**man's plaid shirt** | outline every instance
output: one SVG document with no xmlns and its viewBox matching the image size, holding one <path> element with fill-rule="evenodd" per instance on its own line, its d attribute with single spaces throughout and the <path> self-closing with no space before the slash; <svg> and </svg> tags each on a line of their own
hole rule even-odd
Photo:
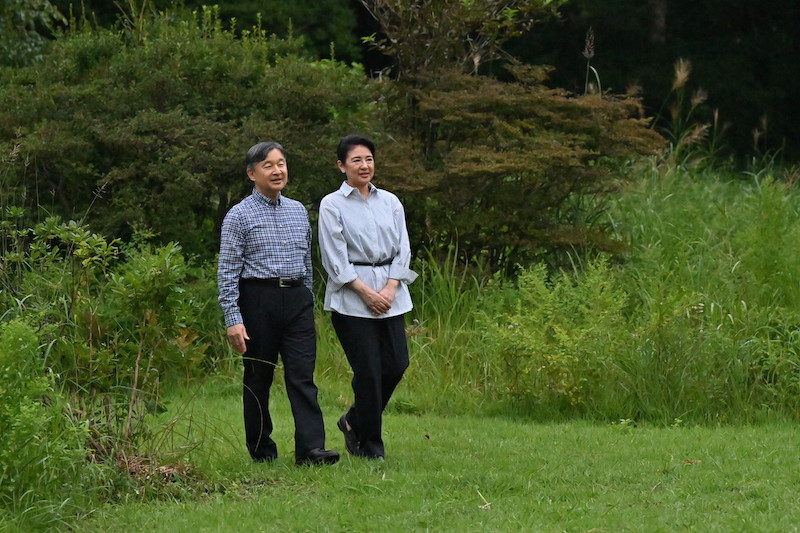
<svg viewBox="0 0 800 533">
<path fill-rule="evenodd" d="M 253 278 L 302 278 L 306 287 L 312 291 L 311 229 L 306 208 L 298 201 L 279 195 L 277 201 L 270 199 L 254 189 L 252 194 L 230 209 L 223 221 L 218 269 L 219 302 L 224 313 L 226 328 L 243 322 L 238 304 L 240 279 Z"/>
</svg>

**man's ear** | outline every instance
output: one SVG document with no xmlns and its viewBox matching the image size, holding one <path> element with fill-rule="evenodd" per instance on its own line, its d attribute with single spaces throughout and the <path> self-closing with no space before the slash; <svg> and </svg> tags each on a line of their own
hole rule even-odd
<svg viewBox="0 0 800 533">
<path fill-rule="evenodd" d="M 248 179 L 251 181 L 254 181 L 253 175 L 254 173 L 253 169 L 248 168 L 246 172 L 247 172 Z"/>
</svg>

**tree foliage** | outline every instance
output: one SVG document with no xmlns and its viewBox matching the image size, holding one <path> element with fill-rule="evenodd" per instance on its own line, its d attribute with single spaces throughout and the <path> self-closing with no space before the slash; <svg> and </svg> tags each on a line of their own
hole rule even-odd
<svg viewBox="0 0 800 533">
<path fill-rule="evenodd" d="M 655 152 L 663 146 L 663 139 L 647 127 L 648 121 L 641 116 L 638 100 L 632 96 L 619 96 L 612 99 L 594 95 L 573 97 L 562 91 L 547 89 L 539 81 L 540 72 L 520 67 L 514 70 L 518 78 L 513 84 L 486 77 L 455 74 L 443 77 L 436 88 L 419 94 L 419 118 L 424 133 L 421 150 L 428 167 L 405 177 L 406 168 L 389 166 L 393 181 L 420 198 L 409 211 L 425 221 L 426 240 L 433 243 L 456 242 L 468 258 L 487 253 L 492 263 L 529 259 L 531 253 L 548 249 L 592 247 L 619 252 L 619 244 L 607 237 L 596 219 L 597 207 L 588 200 L 616 188 L 625 177 L 619 171 L 619 160 Z"/>
<path fill-rule="evenodd" d="M 566 0 L 411 0 L 359 0 L 380 26 L 383 34 L 369 36 L 364 39 L 383 53 L 392 57 L 396 63 L 395 77 L 416 77 L 458 67 L 476 70 L 483 62 L 492 60 L 502 55 L 502 46 L 505 41 L 526 31 L 541 17 L 555 12 Z"/>
<path fill-rule="evenodd" d="M 476 72 L 482 60 L 500 58 L 504 41 L 529 29 L 538 16 L 549 12 L 559 3 L 535 1 L 528 2 L 420 0 L 406 11 L 398 0 L 363 0 L 382 27 L 383 37 L 372 39 L 373 45 L 394 58 L 398 67 L 388 123 L 395 138 L 400 140 L 389 153 L 401 164 L 383 166 L 381 172 L 394 186 L 413 191 L 417 199 L 409 208 L 419 240 L 435 247 L 453 241 L 468 258 L 485 252 L 495 266 L 508 266 L 542 251 L 594 247 L 615 252 L 618 246 L 605 236 L 602 226 L 596 223 L 598 194 L 614 189 L 622 177 L 617 168 L 626 161 L 642 155 L 656 153 L 663 145 L 663 138 L 649 129 L 638 99 L 633 95 L 598 94 L 579 97 L 545 87 L 548 69 L 506 63 L 512 80 L 504 81 Z M 494 13 L 487 21 L 479 16 L 480 11 Z"/>
<path fill-rule="evenodd" d="M 319 58 L 330 58 L 331 46 L 335 51 L 336 57 L 349 60 L 357 60 L 360 55 L 356 33 L 356 17 L 354 11 L 348 3 L 337 0 L 298 0 L 291 2 L 279 0 L 241 0 L 214 3 L 202 0 L 128 0 L 111 2 L 107 0 L 51 0 L 64 14 L 71 12 L 77 17 L 85 18 L 109 29 L 134 13 L 153 13 L 166 10 L 185 9 L 202 11 L 203 6 L 216 5 L 221 20 L 235 22 L 235 30 L 247 29 L 260 24 L 267 34 L 275 34 L 282 38 L 303 38 L 307 47 Z"/>
<path fill-rule="evenodd" d="M 64 18 L 55 6 L 48 0 L 4 0 L 0 6 L 0 65 L 19 65 L 27 63 L 39 56 L 46 42 L 45 34 L 53 30 L 54 26 L 58 23 L 64 22 Z"/>
<path fill-rule="evenodd" d="M 87 221 L 100 233 L 125 239 L 139 231 L 156 232 L 160 243 L 179 242 L 187 253 L 210 257 L 217 248 L 217 230 L 227 209 L 250 189 L 242 168 L 243 150 L 261 139 L 281 140 L 290 153 L 290 194 L 313 207 L 339 180 L 332 167 L 333 148 L 341 134 L 359 130 L 382 139 L 378 181 L 414 200 L 408 208 L 415 247 L 456 242 L 465 254 L 487 253 L 498 263 L 523 260 L 542 250 L 579 246 L 615 249 L 595 222 L 597 194 L 611 189 L 620 181 L 614 165 L 657 148 L 659 140 L 642 119 L 636 97 L 605 94 L 579 97 L 545 88 L 546 70 L 509 66 L 514 78 L 504 82 L 474 71 L 485 58 L 500 57 L 502 44 L 559 4 L 532 0 L 523 2 L 422 0 L 405 12 L 395 0 L 376 0 L 370 5 L 384 17 L 386 38 L 373 40 L 384 52 L 399 54 L 399 79 L 368 80 L 361 67 L 307 57 L 298 41 L 268 36 L 260 25 L 241 33 L 225 29 L 217 8 L 205 8 L 194 16 L 169 11 L 155 15 L 144 9 L 127 10 L 121 29 L 100 29 L 83 20 L 58 37 L 37 67 L 1 71 L 0 136 L 5 139 L 4 154 L 18 147 L 0 186 L 13 205 L 44 206 L 50 213 Z M 492 21 L 478 17 L 480 9 L 498 14 Z M 405 31 L 414 48 L 398 38 Z"/>
<path fill-rule="evenodd" d="M 88 27 L 74 28 L 54 41 L 50 51 L 38 67 L 1 71 L 0 137 L 6 140 L 3 153 L 10 153 L 10 143 L 17 143 L 19 154 L 4 177 L 3 187 L 17 192 L 13 203 L 37 204 L 68 218 L 82 218 L 88 210 L 88 220 L 103 233 L 118 237 L 131 236 L 136 229 L 150 229 L 164 242 L 179 240 L 187 252 L 210 256 L 216 248 L 216 232 L 227 209 L 251 188 L 244 174 L 244 151 L 259 140 L 274 139 L 283 143 L 290 154 L 290 195 L 312 204 L 336 185 L 328 180 L 336 138 L 370 120 L 374 100 L 362 69 L 327 60 L 306 58 L 295 41 L 269 37 L 258 26 L 240 38 L 224 28 L 214 10 L 208 9 L 197 19 L 171 19 L 172 14 L 145 19 L 125 30 L 115 31 Z"/>
</svg>

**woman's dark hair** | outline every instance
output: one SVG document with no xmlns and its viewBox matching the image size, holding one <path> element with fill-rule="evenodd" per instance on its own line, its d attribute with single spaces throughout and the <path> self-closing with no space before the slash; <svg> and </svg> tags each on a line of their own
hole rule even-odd
<svg viewBox="0 0 800 533">
<path fill-rule="evenodd" d="M 337 157 L 339 161 L 345 162 L 348 154 L 356 146 L 364 146 L 368 148 L 374 157 L 376 154 L 375 145 L 371 140 L 361 135 L 355 134 L 351 134 L 342 138 L 337 148 Z"/>
<path fill-rule="evenodd" d="M 278 142 L 261 142 L 251 147 L 247 152 L 246 161 L 247 169 L 250 170 L 254 169 L 257 164 L 263 161 L 272 150 L 277 149 L 280 151 L 284 158 L 286 158 L 286 153 L 283 147 Z"/>
</svg>

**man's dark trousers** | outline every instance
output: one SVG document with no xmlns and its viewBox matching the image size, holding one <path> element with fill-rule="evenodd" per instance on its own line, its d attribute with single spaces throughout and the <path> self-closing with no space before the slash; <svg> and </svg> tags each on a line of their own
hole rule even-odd
<svg viewBox="0 0 800 533">
<path fill-rule="evenodd" d="M 269 460 L 277 457 L 277 447 L 271 436 L 273 426 L 269 410 L 269 394 L 279 353 L 283 363 L 286 388 L 295 422 L 295 452 L 298 457 L 315 448 L 323 448 L 325 440 L 324 424 L 313 378 L 316 355 L 316 336 L 313 312 L 313 298 L 306 286 L 284 287 L 269 286 L 256 280 L 241 280 L 239 304 L 245 328 L 250 339 L 244 356 L 243 397 L 244 417 L 247 448 L 254 460 Z"/>
</svg>

